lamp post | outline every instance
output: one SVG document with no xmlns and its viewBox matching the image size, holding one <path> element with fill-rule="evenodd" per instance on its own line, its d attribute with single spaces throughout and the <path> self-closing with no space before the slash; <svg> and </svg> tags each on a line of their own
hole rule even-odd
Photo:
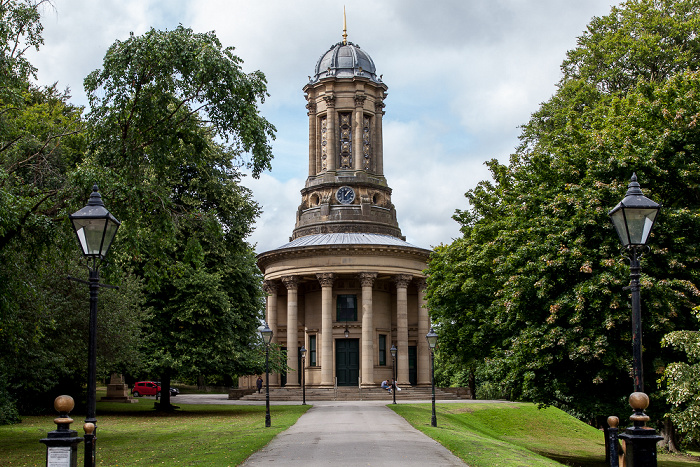
<svg viewBox="0 0 700 467">
<path fill-rule="evenodd" d="M 303 400 L 302 405 L 306 405 L 305 398 L 305 356 L 307 351 L 303 345 L 300 350 L 302 362 L 302 366 L 301 370 L 302 372 L 301 376 L 302 382 L 302 392 Z"/>
<path fill-rule="evenodd" d="M 425 336 L 427 341 L 430 349 L 431 363 L 431 373 L 432 395 L 432 408 L 431 427 L 437 427 L 436 415 L 435 402 L 435 387 L 434 364 L 434 350 L 437 344 L 438 335 L 431 326 L 429 333 Z"/>
<path fill-rule="evenodd" d="M 89 272 L 89 281 L 76 280 L 89 285 L 90 303 L 89 328 L 88 360 L 87 403 L 85 423 L 96 425 L 96 331 L 98 291 L 100 287 L 112 287 L 99 283 L 99 266 L 107 254 L 119 227 L 120 223 L 104 206 L 96 184 L 94 186 L 87 205 L 69 216 L 84 256 L 87 260 Z M 96 430 L 85 437 L 85 466 L 94 466 L 96 454 Z"/>
<path fill-rule="evenodd" d="M 396 379 L 397 375 L 396 366 L 396 361 L 397 349 L 396 347 L 393 343 L 391 349 L 390 347 L 390 351 L 393 361 L 393 370 L 394 376 L 392 380 L 392 388 L 393 400 L 393 404 L 396 404 Z"/>
<path fill-rule="evenodd" d="M 346 339 L 349 338 L 349 329 L 347 323 L 346 326 L 344 330 L 344 336 Z"/>
<path fill-rule="evenodd" d="M 630 418 L 634 425 L 618 436 L 632 446 L 627 451 L 629 465 L 657 466 L 655 443 L 662 438 L 656 435 L 655 430 L 644 427 L 649 418 L 644 412 L 649 403 L 649 398 L 644 392 L 642 355 L 642 335 L 640 293 L 640 284 L 641 268 L 639 260 L 643 252 L 661 206 L 643 195 L 635 173 L 631 178 L 625 198 L 608 213 L 623 246 L 627 251 L 630 262 L 630 285 L 632 312 L 633 342 L 633 369 L 634 391 L 630 398 L 630 405 L 636 411 Z"/>
<path fill-rule="evenodd" d="M 269 327 L 266 321 L 264 327 L 260 331 L 260 333 L 266 348 L 266 361 L 265 365 L 266 369 L 266 378 L 265 382 L 266 386 L 266 406 L 265 427 L 270 427 L 271 425 L 270 407 L 269 388 L 269 348 L 273 335 L 273 331 Z"/>
</svg>

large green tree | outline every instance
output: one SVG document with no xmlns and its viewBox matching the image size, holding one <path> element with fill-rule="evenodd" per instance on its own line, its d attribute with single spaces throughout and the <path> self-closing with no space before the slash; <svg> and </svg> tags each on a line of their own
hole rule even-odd
<svg viewBox="0 0 700 467">
<path fill-rule="evenodd" d="M 642 297 L 645 385 L 652 398 L 651 415 L 661 419 L 665 408 L 655 378 L 672 356 L 659 345 L 665 333 L 692 326 L 691 312 L 698 295 L 700 172 L 700 131 L 695 124 L 700 112 L 697 96 L 700 91 L 700 4 L 697 0 L 663 1 L 629 0 L 603 18 L 594 18 L 562 66 L 564 75 L 553 98 L 542 104 L 522 130 L 521 143 L 506 165 L 493 160 L 488 163 L 494 180 L 482 182 L 466 194 L 470 207 L 454 215 L 464 236 L 435 250 L 428 267 L 428 296 L 433 318 L 439 323 L 442 349 L 462 356 L 465 363 L 477 358 L 477 379 L 488 387 L 500 387 L 504 396 L 556 405 L 590 422 L 613 414 L 624 415 L 627 395 L 631 392 L 631 317 L 628 296 L 629 271 L 607 213 L 624 195 L 629 178 L 635 170 L 646 195 L 664 205 L 642 265 Z"/>
<path fill-rule="evenodd" d="M 84 205 L 86 198 L 73 182 L 75 170 L 84 158 L 86 143 L 80 108 L 70 104 L 67 93 L 58 91 L 55 86 L 39 87 L 32 83 L 35 71 L 24 52 L 42 45 L 40 11 L 49 2 L 28 0 L 0 0 L 0 423 L 15 421 L 19 412 L 51 411 L 54 396 L 63 393 L 73 394 L 79 402 L 85 379 L 87 336 L 87 289 L 65 280 L 67 275 L 85 276 L 76 242 L 66 215 Z M 98 357 L 101 368 L 122 369 L 138 367 L 139 354 L 135 352 L 142 315 L 140 281 L 125 270 L 110 268 L 105 277 L 122 286 L 120 291 L 103 294 L 100 310 L 99 339 L 101 343 Z"/>
<path fill-rule="evenodd" d="M 102 69 L 93 72 L 84 80 L 91 108 L 88 114 L 91 159 L 80 170 L 85 180 L 100 179 L 112 212 L 124 222 L 113 249 L 119 265 L 133 264 L 145 281 L 148 305 L 153 309 L 144 346 L 152 373 L 160 372 L 162 384 L 167 387 L 171 373 L 186 377 L 211 374 L 229 375 L 245 369 L 246 356 L 262 309 L 260 282 L 251 246 L 244 242 L 260 209 L 241 183 L 241 168 L 247 165 L 254 177 L 270 167 L 272 156 L 269 140 L 274 137 L 274 128 L 259 112 L 258 106 L 266 96 L 266 82 L 262 72 L 244 73 L 232 47 L 224 48 L 213 33 L 200 34 L 181 26 L 171 31 L 152 31 L 114 43 L 106 54 Z"/>
</svg>

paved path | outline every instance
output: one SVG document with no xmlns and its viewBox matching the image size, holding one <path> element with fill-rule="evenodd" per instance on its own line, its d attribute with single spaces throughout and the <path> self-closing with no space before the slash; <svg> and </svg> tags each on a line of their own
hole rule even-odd
<svg viewBox="0 0 700 467">
<path fill-rule="evenodd" d="M 384 401 L 352 401 L 346 402 L 314 401 L 311 409 L 299 418 L 296 424 L 278 435 L 264 448 L 253 455 L 242 465 L 246 467 L 263 465 L 276 466 L 420 466 L 465 466 L 463 462 L 441 445 L 412 427 L 408 422 L 388 408 Z M 274 410 L 271 418 L 274 425 Z"/>
</svg>

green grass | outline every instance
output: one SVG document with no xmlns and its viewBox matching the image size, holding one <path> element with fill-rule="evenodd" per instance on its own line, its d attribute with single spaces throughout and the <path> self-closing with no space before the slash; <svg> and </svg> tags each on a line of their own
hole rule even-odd
<svg viewBox="0 0 700 467">
<path fill-rule="evenodd" d="M 605 457 L 603 433 L 556 408 L 538 409 L 534 404 L 508 403 L 466 404 L 436 404 L 437 421 L 438 427 L 430 427 L 431 404 L 411 404 L 389 405 L 394 411 L 406 419 L 411 425 L 442 444 L 472 467 L 539 466 L 567 465 L 574 466 L 605 466 Z M 687 467 L 698 464 L 696 460 L 684 456 L 658 455 L 658 465 L 662 467 Z"/>
<path fill-rule="evenodd" d="M 161 414 L 153 412 L 151 400 L 141 400 L 138 404 L 98 403 L 97 413 L 98 425 L 97 463 L 102 466 L 150 466 L 154 465 L 185 466 L 195 465 L 208 466 L 235 466 L 263 447 L 277 434 L 291 426 L 311 406 L 271 406 L 272 427 L 264 428 L 265 406 L 201 405 L 180 405 L 180 410 L 172 414 Z M 46 461 L 46 447 L 38 441 L 56 427 L 51 416 L 24 417 L 21 424 L 0 427 L 0 464 L 4 466 L 44 466 Z M 83 416 L 72 415 L 75 421 L 72 426 L 82 437 Z M 82 442 L 79 446 L 78 466 L 83 464 Z"/>
</svg>

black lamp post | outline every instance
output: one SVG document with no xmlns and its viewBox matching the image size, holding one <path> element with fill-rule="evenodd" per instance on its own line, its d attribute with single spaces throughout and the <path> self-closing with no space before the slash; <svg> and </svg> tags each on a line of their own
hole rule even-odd
<svg viewBox="0 0 700 467">
<path fill-rule="evenodd" d="M 427 341 L 430 349 L 431 363 L 431 373 L 432 395 L 432 408 L 431 427 L 437 427 L 436 415 L 435 402 L 435 387 L 434 364 L 434 350 L 437 344 L 438 335 L 431 326 L 429 333 L 425 336 Z"/>
<path fill-rule="evenodd" d="M 306 405 L 305 398 L 305 356 L 307 351 L 303 345 L 300 350 L 301 357 L 302 361 L 301 375 L 302 385 L 302 390 L 303 400 L 302 405 Z"/>
<path fill-rule="evenodd" d="M 265 382 L 266 386 L 266 407 L 265 426 L 270 428 L 271 424 L 270 408 L 269 387 L 269 348 L 273 335 L 273 331 L 269 327 L 266 322 L 264 326 L 260 331 L 260 333 L 266 348 L 266 378 Z"/>
<path fill-rule="evenodd" d="M 397 349 L 395 345 L 393 343 L 391 349 L 390 347 L 390 351 L 393 361 L 393 371 L 394 375 L 392 383 L 393 404 L 396 404 L 396 379 L 397 375 L 396 362 Z"/>
<path fill-rule="evenodd" d="M 96 426 L 96 328 L 98 291 L 100 286 L 106 286 L 99 283 L 99 266 L 106 256 L 119 227 L 120 223 L 104 206 L 96 184 L 86 206 L 69 216 L 76 234 L 84 256 L 88 259 L 90 304 L 88 362 L 87 403 L 86 424 L 90 423 Z M 90 436 L 86 435 L 85 444 L 85 466 L 94 466 L 96 454 L 96 430 Z"/>
<path fill-rule="evenodd" d="M 649 418 L 643 411 L 648 407 L 649 399 L 644 392 L 642 354 L 642 334 L 640 296 L 640 281 L 641 269 L 639 259 L 642 255 L 661 206 L 643 195 L 635 173 L 633 174 L 625 197 L 609 214 L 623 246 L 627 250 L 630 263 L 630 286 L 632 311 L 634 392 L 630 397 L 630 404 L 635 412 L 630 418 L 634 425 L 618 436 L 632 446 L 628 451 L 628 465 L 642 465 L 646 466 L 657 465 L 655 444 L 661 437 L 656 435 L 655 430 L 644 427 Z"/>
</svg>

